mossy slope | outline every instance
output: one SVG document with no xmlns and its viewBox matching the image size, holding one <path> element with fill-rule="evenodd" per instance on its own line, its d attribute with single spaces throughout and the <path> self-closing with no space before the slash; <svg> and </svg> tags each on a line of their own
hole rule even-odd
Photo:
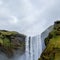
<svg viewBox="0 0 60 60">
<path fill-rule="evenodd" d="M 22 54 L 25 50 L 25 38 L 26 36 L 17 32 L 13 31 L 1 30 L 0 31 L 0 52 L 3 52 L 4 53 L 9 57 L 13 56 L 16 51 L 19 50 L 20 50 Z"/>
<path fill-rule="evenodd" d="M 48 37 L 45 38 L 45 43 L 46 47 L 44 51 L 42 52 L 41 57 L 37 60 L 60 60 L 60 21 L 56 21 L 54 25 L 54 26 L 53 30 L 49 33 Z"/>
</svg>

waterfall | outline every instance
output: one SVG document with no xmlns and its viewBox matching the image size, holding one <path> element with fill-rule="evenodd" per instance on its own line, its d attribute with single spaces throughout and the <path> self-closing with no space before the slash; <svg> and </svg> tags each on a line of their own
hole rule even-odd
<svg viewBox="0 0 60 60">
<path fill-rule="evenodd" d="M 38 36 L 30 37 L 26 37 L 26 60 L 38 60 L 38 59 L 40 56 L 42 52 L 42 47 L 41 40 L 41 36 L 40 35 Z"/>
<path fill-rule="evenodd" d="M 41 36 L 39 35 L 40 36 L 36 36 L 32 37 L 32 46 L 33 56 L 33 60 L 38 60 L 38 59 L 40 56 L 42 52 L 42 47 L 41 40 Z"/>
<path fill-rule="evenodd" d="M 26 56 L 26 60 L 29 60 L 29 37 L 26 37 L 25 44 L 26 45 L 25 50 L 26 48 L 25 52 Z"/>
<path fill-rule="evenodd" d="M 32 48 L 32 41 L 31 37 L 26 37 L 26 60 L 33 60 L 33 58 L 32 53 L 33 55 Z"/>
</svg>

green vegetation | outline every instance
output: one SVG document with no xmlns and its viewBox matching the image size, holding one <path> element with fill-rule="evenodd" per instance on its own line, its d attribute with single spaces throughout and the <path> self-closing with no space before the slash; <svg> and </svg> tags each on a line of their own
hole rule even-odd
<svg viewBox="0 0 60 60">
<path fill-rule="evenodd" d="M 49 33 L 48 37 L 45 38 L 45 43 L 46 47 L 44 51 L 42 52 L 41 57 L 37 60 L 60 60 L 60 21 L 56 21 L 54 25 L 54 26 L 53 30 Z"/>
<path fill-rule="evenodd" d="M 1 47 L 0 51 L 4 52 L 7 56 L 12 56 L 16 50 L 17 52 L 18 48 L 21 52 L 22 50 L 22 54 L 25 50 L 25 38 L 26 36 L 22 34 L 17 33 L 19 32 L 12 31 L 0 30 L 0 49 Z"/>
</svg>

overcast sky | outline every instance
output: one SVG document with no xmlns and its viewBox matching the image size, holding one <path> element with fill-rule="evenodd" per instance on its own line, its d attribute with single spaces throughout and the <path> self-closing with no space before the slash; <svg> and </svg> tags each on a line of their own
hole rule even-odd
<svg viewBox="0 0 60 60">
<path fill-rule="evenodd" d="M 33 36 L 31 35 L 37 35 L 42 33 L 45 29 L 51 25 L 52 25 L 55 20 L 59 20 L 60 18 L 60 0 L 0 0 L 0 29 L 12 30 L 17 31 L 23 34 L 29 35 Z"/>
</svg>

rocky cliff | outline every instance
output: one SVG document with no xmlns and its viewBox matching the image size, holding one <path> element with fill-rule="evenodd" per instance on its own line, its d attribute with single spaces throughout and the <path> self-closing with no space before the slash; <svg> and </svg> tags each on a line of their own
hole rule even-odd
<svg viewBox="0 0 60 60">
<path fill-rule="evenodd" d="M 53 25 L 51 26 L 45 30 L 45 31 L 41 33 L 41 41 L 42 47 L 42 51 L 46 48 L 45 43 L 45 41 L 44 41 L 47 36 L 48 36 L 49 32 L 51 32 L 53 29 Z"/>
<path fill-rule="evenodd" d="M 45 43 L 46 47 L 44 51 L 42 52 L 41 57 L 37 60 L 60 60 L 60 21 L 56 21 L 54 24 L 53 29 L 45 39 Z"/>
<path fill-rule="evenodd" d="M 0 31 L 0 53 L 2 53 L 6 54 L 6 56 L 10 57 L 14 56 L 14 55 L 18 50 L 20 54 L 23 54 L 25 51 L 25 38 L 26 36 L 17 32 L 13 31 L 1 30 Z"/>
</svg>

